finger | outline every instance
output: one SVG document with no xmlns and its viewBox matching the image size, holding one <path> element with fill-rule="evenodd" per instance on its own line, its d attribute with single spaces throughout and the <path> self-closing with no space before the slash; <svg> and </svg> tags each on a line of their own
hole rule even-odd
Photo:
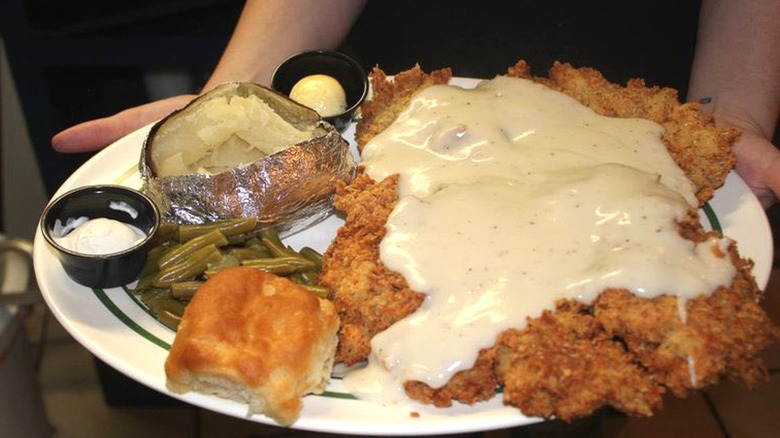
<svg viewBox="0 0 780 438">
<path fill-rule="evenodd" d="M 169 98 L 128 109 L 108 117 L 87 121 L 71 127 L 56 134 L 51 140 L 52 146 L 56 151 L 66 153 L 88 152 L 103 148 L 130 133 L 169 114 L 173 111 L 185 105 L 195 97 L 194 95 L 182 95 Z"/>
<path fill-rule="evenodd" d="M 766 179 L 766 188 L 762 190 L 760 189 L 756 191 L 758 198 L 765 210 L 778 202 L 778 194 L 780 194 L 780 161 L 775 160 L 774 165 L 770 167 L 773 171 L 769 172 Z"/>
<path fill-rule="evenodd" d="M 741 138 L 734 146 L 734 150 L 737 156 L 737 162 L 736 171 L 748 185 L 757 197 L 765 209 L 777 202 L 780 191 L 780 150 L 773 144 L 761 136 L 749 131 L 743 131 Z"/>
</svg>

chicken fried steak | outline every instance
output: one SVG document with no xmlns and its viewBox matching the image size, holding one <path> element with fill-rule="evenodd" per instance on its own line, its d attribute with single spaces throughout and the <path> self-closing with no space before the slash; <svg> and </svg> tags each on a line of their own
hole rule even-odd
<svg viewBox="0 0 780 438">
<path fill-rule="evenodd" d="M 403 386 L 409 398 L 444 408 L 454 401 L 471 404 L 494 397 L 497 386 L 503 389 L 504 403 L 518 407 L 525 415 L 575 420 L 607 404 L 631 416 L 650 416 L 661 407 L 661 396 L 667 389 L 680 397 L 725 378 L 753 386 L 766 378 L 766 370 L 755 354 L 780 339 L 780 332 L 756 304 L 762 295 L 750 273 L 751 261 L 741 259 L 733 242 L 727 248 L 711 247 L 717 258 L 730 260 L 735 273 L 731 282 L 717 287 L 713 292 L 690 299 L 663 294 L 652 298 L 638 296 L 626 289 L 608 288 L 589 304 L 570 299 L 557 301 L 555 309 L 527 319 L 526 326 L 501 332 L 492 346 L 481 349 L 472 368 L 456 372 L 444 386 L 431 386 L 422 381 L 406 380 Z M 386 234 L 385 223 L 398 202 L 398 175 L 376 182 L 361 170 L 353 183 L 338 188 L 335 207 L 346 214 L 346 222 L 325 254 L 321 283 L 333 290 L 331 297 L 340 313 L 341 326 L 336 360 L 350 365 L 364 360 L 371 354 L 371 339 L 419 309 L 427 296 L 410 288 L 402 275 L 387 268 L 381 260 L 379 246 Z M 724 182 L 735 161 L 731 146 L 739 132 L 716 128 L 711 117 L 700 112 L 696 104 L 679 104 L 675 90 L 647 86 L 640 80 L 632 80 L 624 87 L 609 83 L 596 70 L 556 63 L 545 78 L 532 78 L 529 67 L 522 60 L 508 70 L 508 76 L 529 79 L 570 96 L 602 115 L 620 118 L 641 118 L 654 121 L 664 128 L 662 139 L 672 158 L 692 182 L 697 203 L 702 206 Z M 409 104 L 413 95 L 426 87 L 447 82 L 451 76 L 449 69 L 426 74 L 416 67 L 389 80 L 379 68 L 372 71 L 373 99 L 364 104 L 362 121 L 358 124 L 356 137 L 360 151 L 373 138 L 390 126 Z M 702 230 L 693 206 L 678 222 L 679 234 L 692 242 L 704 242 L 719 234 Z M 440 263 L 447 263 L 445 252 Z"/>
</svg>

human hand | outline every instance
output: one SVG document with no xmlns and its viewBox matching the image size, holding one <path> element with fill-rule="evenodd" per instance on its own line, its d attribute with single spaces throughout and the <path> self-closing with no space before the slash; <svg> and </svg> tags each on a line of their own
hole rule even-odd
<svg viewBox="0 0 780 438">
<path fill-rule="evenodd" d="M 56 134 L 51 140 L 53 148 L 58 152 L 69 153 L 86 152 L 100 149 L 110 144 L 124 136 L 148 124 L 167 116 L 173 111 L 182 107 L 196 97 L 195 95 L 181 95 L 164 99 L 128 109 L 108 117 L 87 121 L 71 127 Z"/>
<path fill-rule="evenodd" d="M 743 129 L 742 134 L 734 146 L 734 150 L 737 157 L 736 171 L 747 184 L 758 198 L 765 210 L 778 201 L 778 194 L 780 194 L 780 150 L 763 136 L 751 130 Z"/>
</svg>

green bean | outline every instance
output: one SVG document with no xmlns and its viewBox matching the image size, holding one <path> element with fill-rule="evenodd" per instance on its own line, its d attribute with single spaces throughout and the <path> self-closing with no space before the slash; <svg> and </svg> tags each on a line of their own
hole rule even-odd
<svg viewBox="0 0 780 438">
<path fill-rule="evenodd" d="M 284 245 L 280 245 L 272 240 L 264 237 L 262 240 L 263 246 L 266 247 L 273 257 L 301 257 L 295 252 L 290 250 L 286 247 Z"/>
<path fill-rule="evenodd" d="M 203 282 L 225 267 L 243 265 L 289 278 L 321 298 L 326 298 L 330 291 L 317 283 L 322 264 L 322 255 L 308 246 L 297 251 L 283 243 L 275 226 L 259 227 L 255 218 L 246 218 L 199 225 L 184 225 L 168 224 L 159 232 L 158 243 L 150 252 L 142 274 L 134 290 L 140 300 L 159 321 L 173 330 L 177 330 L 184 310 Z"/>
<path fill-rule="evenodd" d="M 262 244 L 256 233 L 251 238 L 244 242 L 243 247 L 248 248 L 259 248 L 263 250 L 267 250 L 266 249 Z"/>
<path fill-rule="evenodd" d="M 300 255 L 314 262 L 315 263 L 317 272 L 320 272 L 322 268 L 322 262 L 323 258 L 322 254 L 310 247 L 303 247 L 298 251 Z"/>
<path fill-rule="evenodd" d="M 181 322 L 182 316 L 176 315 L 168 310 L 163 308 L 156 316 L 159 321 L 166 326 L 172 330 L 177 331 L 179 326 Z"/>
<path fill-rule="evenodd" d="M 222 269 L 209 267 L 203 273 L 203 277 L 207 280 L 209 279 L 218 273 L 218 272 Z"/>
<path fill-rule="evenodd" d="M 203 273 L 210 263 L 218 261 L 223 256 L 215 244 L 211 244 L 198 250 L 188 258 L 177 264 L 168 267 L 158 272 L 153 281 L 154 287 L 168 287 L 173 283 L 192 280 Z"/>
<path fill-rule="evenodd" d="M 271 252 L 267 246 L 265 246 L 260 238 L 256 238 L 243 247 L 245 248 L 257 251 L 265 254 L 269 257 L 273 256 Z"/>
<path fill-rule="evenodd" d="M 172 249 L 159 257 L 158 264 L 159 268 L 163 270 L 170 266 L 177 264 L 189 257 L 200 249 L 212 244 L 218 247 L 227 246 L 228 242 L 225 236 L 218 228 L 205 234 L 197 236 L 177 247 Z"/>
<path fill-rule="evenodd" d="M 166 242 L 160 244 L 151 248 L 148 253 L 147 261 L 157 261 L 163 253 L 170 249 L 172 245 Z"/>
<path fill-rule="evenodd" d="M 153 237 L 150 244 L 155 247 L 163 243 L 176 239 L 179 233 L 179 225 L 175 223 L 169 222 L 161 222 L 160 226 L 159 226 L 157 231 Z"/>
<path fill-rule="evenodd" d="M 188 241 L 197 236 L 208 233 L 216 229 L 220 230 L 222 234 L 228 237 L 251 232 L 257 227 L 257 219 L 252 216 L 247 218 L 243 218 L 219 221 L 205 224 L 191 225 L 183 225 L 179 227 L 179 241 L 184 242 Z"/>
<path fill-rule="evenodd" d="M 254 231 L 249 233 L 245 233 L 229 236 L 227 236 L 229 245 L 234 246 L 243 246 L 249 241 L 255 237 Z"/>
<path fill-rule="evenodd" d="M 161 244 L 150 249 L 149 253 L 147 254 L 147 258 L 143 267 L 138 277 L 144 277 L 154 273 L 159 270 L 158 262 L 161 255 L 165 252 L 169 250 L 173 245 L 167 242 Z"/>
<path fill-rule="evenodd" d="M 304 278 L 301 274 L 296 272 L 291 274 L 287 276 L 288 279 L 297 284 L 302 285 L 306 284 L 306 282 Z"/>
<path fill-rule="evenodd" d="M 178 301 L 173 298 L 169 289 L 151 289 L 141 294 L 141 300 L 158 320 L 173 330 L 177 329 L 185 308 L 185 304 Z"/>
<path fill-rule="evenodd" d="M 242 266 L 247 266 L 262 270 L 266 272 L 282 275 L 289 275 L 298 272 L 308 271 L 314 269 L 314 263 L 301 257 L 289 256 L 284 257 L 278 257 L 258 259 L 246 260 L 241 262 Z"/>
<path fill-rule="evenodd" d="M 241 248 L 231 248 L 228 252 L 239 260 L 239 261 L 244 260 L 262 258 L 266 258 L 271 257 L 271 253 L 263 247 L 245 247 Z"/>
<path fill-rule="evenodd" d="M 221 252 L 220 253 L 220 258 L 210 261 L 207 267 L 207 270 L 221 270 L 228 267 L 239 266 L 240 262 L 235 256 Z"/>
<path fill-rule="evenodd" d="M 170 285 L 170 289 L 172 297 L 176 299 L 191 299 L 204 282 L 202 281 L 193 280 L 191 281 L 187 281 L 174 283 Z"/>
<path fill-rule="evenodd" d="M 321 286 L 313 285 L 303 285 L 303 287 L 312 293 L 320 298 L 327 299 L 330 292 L 331 291 L 327 288 Z"/>
<path fill-rule="evenodd" d="M 261 239 L 268 239 L 275 243 L 276 245 L 280 246 L 284 246 L 279 235 L 276 227 L 272 226 L 268 226 L 261 229 L 260 236 Z"/>
<path fill-rule="evenodd" d="M 174 330 L 177 330 L 186 307 L 183 303 L 172 299 L 160 301 L 156 310 L 157 319 L 165 325 Z"/>
<path fill-rule="evenodd" d="M 139 280 L 134 289 L 137 292 L 142 292 L 154 288 L 154 280 L 158 274 L 159 270 L 154 270 L 143 275 Z"/>
<path fill-rule="evenodd" d="M 166 289 L 158 288 L 153 288 L 142 291 L 144 292 L 140 294 L 141 301 L 151 310 L 155 313 L 157 313 L 153 310 L 157 308 L 157 303 L 162 300 L 170 298 L 171 296 L 170 290 Z"/>
<path fill-rule="evenodd" d="M 183 303 L 173 299 L 164 300 L 159 303 L 158 310 L 167 310 L 176 315 L 181 316 L 183 315 L 186 307 L 187 306 Z"/>
<path fill-rule="evenodd" d="M 315 270 L 310 270 L 298 273 L 295 273 L 300 280 L 302 284 L 311 285 L 317 285 L 318 272 Z"/>
<path fill-rule="evenodd" d="M 291 250 L 284 245 L 281 240 L 275 227 L 269 227 L 261 230 L 261 242 L 271 253 L 274 257 L 299 256 L 295 251 Z"/>
</svg>

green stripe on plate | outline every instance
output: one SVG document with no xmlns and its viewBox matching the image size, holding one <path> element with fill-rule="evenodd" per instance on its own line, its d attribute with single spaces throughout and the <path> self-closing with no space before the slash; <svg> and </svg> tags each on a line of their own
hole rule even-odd
<svg viewBox="0 0 780 438">
<path fill-rule="evenodd" d="M 103 289 L 93 288 L 92 290 L 95 295 L 107 309 L 123 323 L 128 327 L 146 339 L 162 348 L 166 350 L 170 350 L 171 346 L 166 342 L 146 330 L 134 321 L 120 309 L 116 305 L 107 295 Z"/>
<path fill-rule="evenodd" d="M 712 208 L 708 202 L 702 208 L 710 224 L 711 228 L 715 231 L 722 233 L 722 228 L 717 216 Z"/>
<path fill-rule="evenodd" d="M 325 391 L 322 393 L 317 395 L 324 397 L 331 398 L 335 398 L 349 400 L 359 400 L 357 397 L 350 393 L 339 392 L 331 391 Z"/>
</svg>

